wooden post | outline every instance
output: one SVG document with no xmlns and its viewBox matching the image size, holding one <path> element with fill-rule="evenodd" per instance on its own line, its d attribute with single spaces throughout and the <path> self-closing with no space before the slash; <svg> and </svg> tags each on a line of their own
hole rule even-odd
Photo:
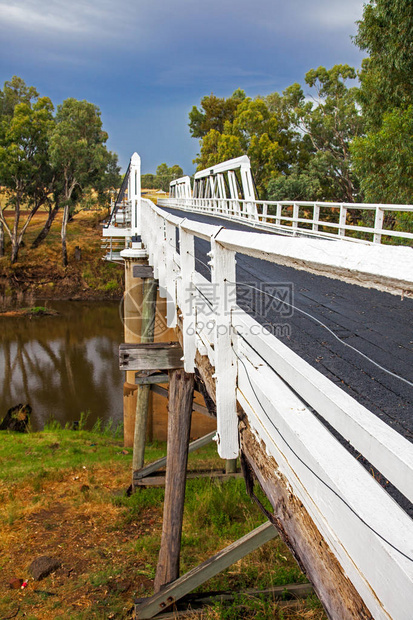
<svg viewBox="0 0 413 620">
<path fill-rule="evenodd" d="M 142 287 L 133 276 L 133 266 L 141 262 L 127 258 L 125 261 L 125 277 L 124 314 L 123 318 L 124 328 L 124 342 L 132 344 L 140 342 L 141 326 L 141 321 L 140 310 L 142 303 Z M 124 437 L 124 447 L 133 447 L 137 391 L 129 388 L 134 385 L 135 377 L 135 372 L 127 370 L 125 374 L 124 397 L 123 405 Z"/>
<path fill-rule="evenodd" d="M 183 369 L 170 371 L 168 426 L 166 476 L 165 496 L 161 544 L 154 585 L 155 592 L 159 591 L 163 586 L 178 578 L 183 514 L 185 493 L 186 473 L 194 383 L 194 375 L 186 373 Z"/>
<path fill-rule="evenodd" d="M 4 223 L 0 222 L 0 257 L 3 257 L 4 255 L 4 229 L 3 224 Z"/>
<path fill-rule="evenodd" d="M 226 473 L 229 474 L 236 473 L 237 471 L 237 459 L 229 459 L 225 461 L 226 465 Z"/>
<path fill-rule="evenodd" d="M 150 385 L 138 385 L 136 407 L 132 470 L 132 479 L 133 477 L 133 472 L 143 467 L 146 438 L 146 429 L 147 425 L 150 391 Z M 156 310 L 157 282 L 152 278 L 145 278 L 143 281 L 143 298 L 141 318 L 141 344 L 153 342 Z"/>
</svg>

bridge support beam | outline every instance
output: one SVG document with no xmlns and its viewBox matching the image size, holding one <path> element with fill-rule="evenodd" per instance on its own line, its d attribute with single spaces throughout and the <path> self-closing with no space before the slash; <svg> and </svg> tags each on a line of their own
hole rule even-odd
<svg viewBox="0 0 413 620">
<path fill-rule="evenodd" d="M 161 544 L 154 585 L 155 592 L 159 592 L 162 587 L 179 577 L 179 570 L 181 539 L 185 492 L 186 476 L 194 384 L 194 375 L 187 373 L 182 369 L 170 370 L 167 454 L 165 496 Z"/>
<path fill-rule="evenodd" d="M 123 302 L 124 341 L 131 344 L 140 342 L 141 326 L 142 286 L 141 280 L 134 279 L 133 270 L 134 266 L 138 265 L 142 265 L 146 263 L 146 259 L 139 259 L 125 258 L 125 292 Z M 132 447 L 134 438 L 135 415 L 136 409 L 137 390 L 135 386 L 135 371 L 127 371 L 125 377 L 123 406 L 124 436 L 124 443 L 125 447 Z"/>
<path fill-rule="evenodd" d="M 150 385 L 146 384 L 138 385 L 137 393 L 135 423 L 133 452 L 132 473 L 137 470 L 143 467 L 145 450 L 149 406 L 150 390 Z M 144 344 L 153 342 L 154 337 L 157 291 L 157 281 L 150 277 L 143 279 L 143 294 L 141 318 L 141 343 Z"/>
</svg>

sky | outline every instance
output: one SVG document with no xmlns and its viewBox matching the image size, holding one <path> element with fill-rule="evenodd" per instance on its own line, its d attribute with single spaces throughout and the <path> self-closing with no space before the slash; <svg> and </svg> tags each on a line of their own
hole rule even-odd
<svg viewBox="0 0 413 620">
<path fill-rule="evenodd" d="M 220 97 L 227 97 L 240 87 L 251 97 L 281 91 L 294 82 L 304 83 L 305 72 L 322 64 L 328 68 L 338 63 L 359 67 L 363 56 L 350 39 L 358 31 L 355 22 L 362 17 L 363 0 L 174 0 L 25 0 L 0 0 L 0 87 L 14 75 L 18 75 L 57 105 L 67 98 L 86 99 L 100 107 L 104 129 L 109 133 L 108 147 L 117 153 L 123 170 L 135 150 L 141 155 L 143 173 L 154 172 L 160 163 L 179 164 L 188 175 L 196 169 L 192 162 L 199 150 L 199 141 L 189 135 L 188 114 L 194 104 L 199 107 L 202 97 L 213 93 Z"/>
</svg>

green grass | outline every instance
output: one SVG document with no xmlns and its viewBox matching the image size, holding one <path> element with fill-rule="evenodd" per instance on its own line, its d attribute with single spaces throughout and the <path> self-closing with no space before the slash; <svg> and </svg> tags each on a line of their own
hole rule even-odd
<svg viewBox="0 0 413 620">
<path fill-rule="evenodd" d="M 123 493 L 130 483 L 132 450 L 125 450 L 111 425 L 95 424 L 95 431 L 61 429 L 55 422 L 49 422 L 45 431 L 29 434 L 0 432 L 0 566 L 5 584 L 13 577 L 26 577 L 28 564 L 36 556 L 50 553 L 50 548 L 62 558 L 65 569 L 72 569 L 73 573 L 47 577 L 41 584 L 33 583 L 21 594 L 0 587 L 0 618 L 16 608 L 20 600 L 21 613 L 42 620 L 56 617 L 53 610 L 59 608 L 60 617 L 74 619 L 127 618 L 135 597 L 151 596 L 160 546 L 164 489 L 157 487 L 140 488 L 130 498 Z M 181 552 L 181 573 L 188 571 L 265 521 L 265 517 L 247 495 L 243 479 L 218 480 L 210 478 L 200 478 L 187 481 Z M 198 592 L 260 589 L 306 580 L 281 539 L 276 538 L 241 560 L 198 588 Z M 267 620 L 271 618 L 325 620 L 324 613 L 313 598 L 299 613 L 279 609 L 275 601 L 239 596 L 231 605 L 213 605 L 198 617 L 213 620 L 224 618 L 252 618 Z M 222 469 L 224 465 L 217 455 L 215 444 L 211 444 L 189 456 L 189 469 Z M 147 445 L 146 462 L 153 461 L 166 454 L 166 443 L 154 442 Z M 43 596 L 41 591 L 54 592 L 53 596 Z M 257 488 L 261 502 L 268 501 Z M 77 601 L 83 601 L 84 608 L 78 608 Z"/>
</svg>

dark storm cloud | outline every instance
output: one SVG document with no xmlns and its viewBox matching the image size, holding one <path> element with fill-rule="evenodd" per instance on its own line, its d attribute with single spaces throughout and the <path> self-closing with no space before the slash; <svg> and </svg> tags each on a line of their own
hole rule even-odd
<svg viewBox="0 0 413 620">
<path fill-rule="evenodd" d="M 133 150 L 141 152 L 144 170 L 152 170 L 161 162 L 181 164 L 188 173 L 192 171 L 191 162 L 199 146 L 187 133 L 188 111 L 206 94 L 213 92 L 220 96 L 228 96 L 238 87 L 245 89 L 250 97 L 282 89 L 296 81 L 303 82 L 305 72 L 321 64 L 329 66 L 339 62 L 359 65 L 361 56 L 349 38 L 356 32 L 355 21 L 361 17 L 363 0 L 289 0 L 258 0 L 253 4 L 248 0 L 175 0 L 171 2 L 164 0 L 74 0 L 70 3 L 59 0 L 19 0 L 14 1 L 0 0 L 0 69 L 2 82 L 16 73 L 45 94 L 49 94 L 56 104 L 67 97 L 85 98 L 99 105 L 105 125 L 110 134 L 110 146 L 119 153 L 123 165 Z"/>
</svg>

